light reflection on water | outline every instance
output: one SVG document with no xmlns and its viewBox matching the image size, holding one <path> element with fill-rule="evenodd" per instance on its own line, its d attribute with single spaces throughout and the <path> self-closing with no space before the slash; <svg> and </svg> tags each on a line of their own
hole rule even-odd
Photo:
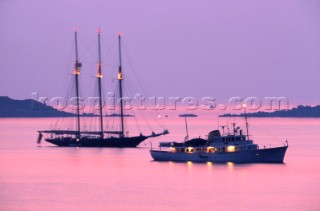
<svg viewBox="0 0 320 211">
<path fill-rule="evenodd" d="M 207 165 L 208 172 L 211 172 L 213 167 L 213 163 L 212 162 L 208 162 L 206 163 Z"/>
<path fill-rule="evenodd" d="M 148 210 L 188 210 L 193 209 L 214 210 L 317 210 L 320 206 L 318 198 L 320 194 L 320 157 L 318 152 L 320 146 L 319 140 L 320 136 L 319 128 L 320 120 L 314 119 L 251 119 L 251 133 L 255 135 L 258 145 L 281 145 L 286 138 L 289 142 L 289 146 L 285 160 L 285 164 L 270 164 L 198 163 L 187 162 L 183 163 L 167 162 L 154 162 L 149 155 L 149 144 L 136 149 L 76 148 L 58 148 L 45 143 L 40 148 L 35 144 L 37 135 L 35 131 L 46 127 L 50 123 L 50 119 L 0 119 L 0 210 L 129 210 L 133 209 Z M 170 135 L 152 140 L 154 149 L 159 141 L 179 141 L 184 139 L 184 125 L 178 120 L 172 119 Z M 190 122 L 190 134 L 204 134 L 209 131 L 212 120 L 202 120 L 195 126 L 197 120 Z"/>
<path fill-rule="evenodd" d="M 234 169 L 234 163 L 232 162 L 227 162 L 228 170 L 231 171 Z"/>
</svg>

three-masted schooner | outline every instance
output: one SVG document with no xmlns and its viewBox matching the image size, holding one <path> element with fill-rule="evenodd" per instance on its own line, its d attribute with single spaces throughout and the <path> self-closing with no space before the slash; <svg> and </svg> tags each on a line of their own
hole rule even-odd
<svg viewBox="0 0 320 211">
<path fill-rule="evenodd" d="M 78 54 L 77 32 L 75 29 L 75 60 L 73 73 L 75 82 L 75 92 L 77 100 L 76 109 L 76 130 L 44 130 L 38 131 L 39 134 L 38 139 L 38 143 L 40 143 L 44 133 L 52 135 L 48 138 L 44 140 L 57 146 L 72 147 L 135 147 L 148 138 L 168 134 L 168 129 L 160 133 L 153 133 L 150 135 L 144 135 L 140 133 L 140 135 L 130 137 L 125 134 L 124 116 L 122 99 L 123 95 L 122 90 L 122 84 L 123 76 L 122 72 L 121 49 L 121 34 L 118 35 L 119 58 L 118 77 L 119 84 L 120 112 L 120 131 L 110 131 L 104 130 L 103 121 L 102 88 L 101 84 L 102 82 L 102 73 L 100 35 L 100 30 L 98 30 L 98 70 L 96 78 L 98 82 L 99 96 L 99 119 L 100 131 L 81 131 L 81 123 L 79 99 L 80 98 L 79 91 L 79 76 L 82 65 L 79 61 Z M 104 136 L 108 133 L 108 137 Z"/>
</svg>

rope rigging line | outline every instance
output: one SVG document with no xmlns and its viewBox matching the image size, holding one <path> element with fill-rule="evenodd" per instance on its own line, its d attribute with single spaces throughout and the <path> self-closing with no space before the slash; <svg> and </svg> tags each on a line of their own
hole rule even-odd
<svg viewBox="0 0 320 211">
<path fill-rule="evenodd" d="M 132 61 L 130 57 L 129 51 L 127 49 L 125 41 L 123 44 L 123 48 L 125 53 L 125 58 L 128 63 L 130 69 L 133 75 L 138 82 L 139 87 L 142 91 L 146 98 L 148 98 L 149 94 L 146 88 L 145 87 L 144 83 L 141 76 L 137 70 L 136 66 L 135 65 Z M 164 126 L 165 124 L 163 119 L 161 118 L 157 118 L 156 121 L 159 126 L 163 129 L 167 128 Z M 156 117 L 161 116 L 159 111 L 157 110 L 153 110 L 154 113 L 156 113 Z M 149 113 L 148 114 L 150 118 L 155 117 Z"/>
</svg>

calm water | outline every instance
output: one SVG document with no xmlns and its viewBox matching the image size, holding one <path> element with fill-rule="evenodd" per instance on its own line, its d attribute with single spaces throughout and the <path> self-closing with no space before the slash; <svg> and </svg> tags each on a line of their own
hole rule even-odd
<svg viewBox="0 0 320 211">
<path fill-rule="evenodd" d="M 53 119 L 0 119 L 0 210 L 151 210 L 261 210 L 320 210 L 320 119 L 250 119 L 251 126 L 250 130 L 259 146 L 281 146 L 287 138 L 289 146 L 285 160 L 285 164 L 252 164 L 240 165 L 231 163 L 225 164 L 203 163 L 205 164 L 187 163 L 153 162 L 149 154 L 150 140 L 142 144 L 136 149 L 60 148 L 43 142 L 39 148 L 36 143 L 36 130 L 47 129 Z M 184 123 L 182 119 L 168 117 L 165 121 L 171 132 L 168 136 L 152 139 L 153 147 L 157 146 L 157 142 L 174 140 L 179 142 L 184 136 Z M 206 117 L 189 119 L 189 129 L 192 136 L 205 135 L 211 129 L 216 127 L 217 119 Z M 219 121 L 230 121 L 225 119 Z"/>
</svg>

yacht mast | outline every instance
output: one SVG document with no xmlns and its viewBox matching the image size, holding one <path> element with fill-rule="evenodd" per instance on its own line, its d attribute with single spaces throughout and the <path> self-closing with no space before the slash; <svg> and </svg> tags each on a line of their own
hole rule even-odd
<svg viewBox="0 0 320 211">
<path fill-rule="evenodd" d="M 249 125 L 247 120 L 246 105 L 245 103 L 243 106 L 244 110 L 244 114 L 246 126 L 247 138 L 249 141 L 249 130 L 248 129 Z"/>
<path fill-rule="evenodd" d="M 119 54 L 119 65 L 118 74 L 119 86 L 120 108 L 121 126 L 120 137 L 124 137 L 124 126 L 123 111 L 122 90 L 122 79 L 123 81 L 122 68 L 121 51 L 121 36 L 120 32 L 118 36 Z"/>
<path fill-rule="evenodd" d="M 103 138 L 103 120 L 102 103 L 102 91 L 101 80 L 103 76 L 101 70 L 101 51 L 100 34 L 100 29 L 98 29 L 98 71 L 97 76 L 96 76 L 98 80 L 98 84 L 99 100 L 99 112 L 100 124 L 100 128 L 101 138 Z"/>
<path fill-rule="evenodd" d="M 185 120 L 186 134 L 187 134 L 186 139 L 189 140 L 188 127 L 187 121 L 187 117 L 185 115 Z"/>
<path fill-rule="evenodd" d="M 80 67 L 83 65 L 79 62 L 78 55 L 78 51 L 77 34 L 77 29 L 75 29 L 75 61 L 73 74 L 74 74 L 76 89 L 76 99 L 77 105 L 76 109 L 77 113 L 77 138 L 80 138 L 80 116 L 79 93 L 79 81 Z"/>
</svg>

